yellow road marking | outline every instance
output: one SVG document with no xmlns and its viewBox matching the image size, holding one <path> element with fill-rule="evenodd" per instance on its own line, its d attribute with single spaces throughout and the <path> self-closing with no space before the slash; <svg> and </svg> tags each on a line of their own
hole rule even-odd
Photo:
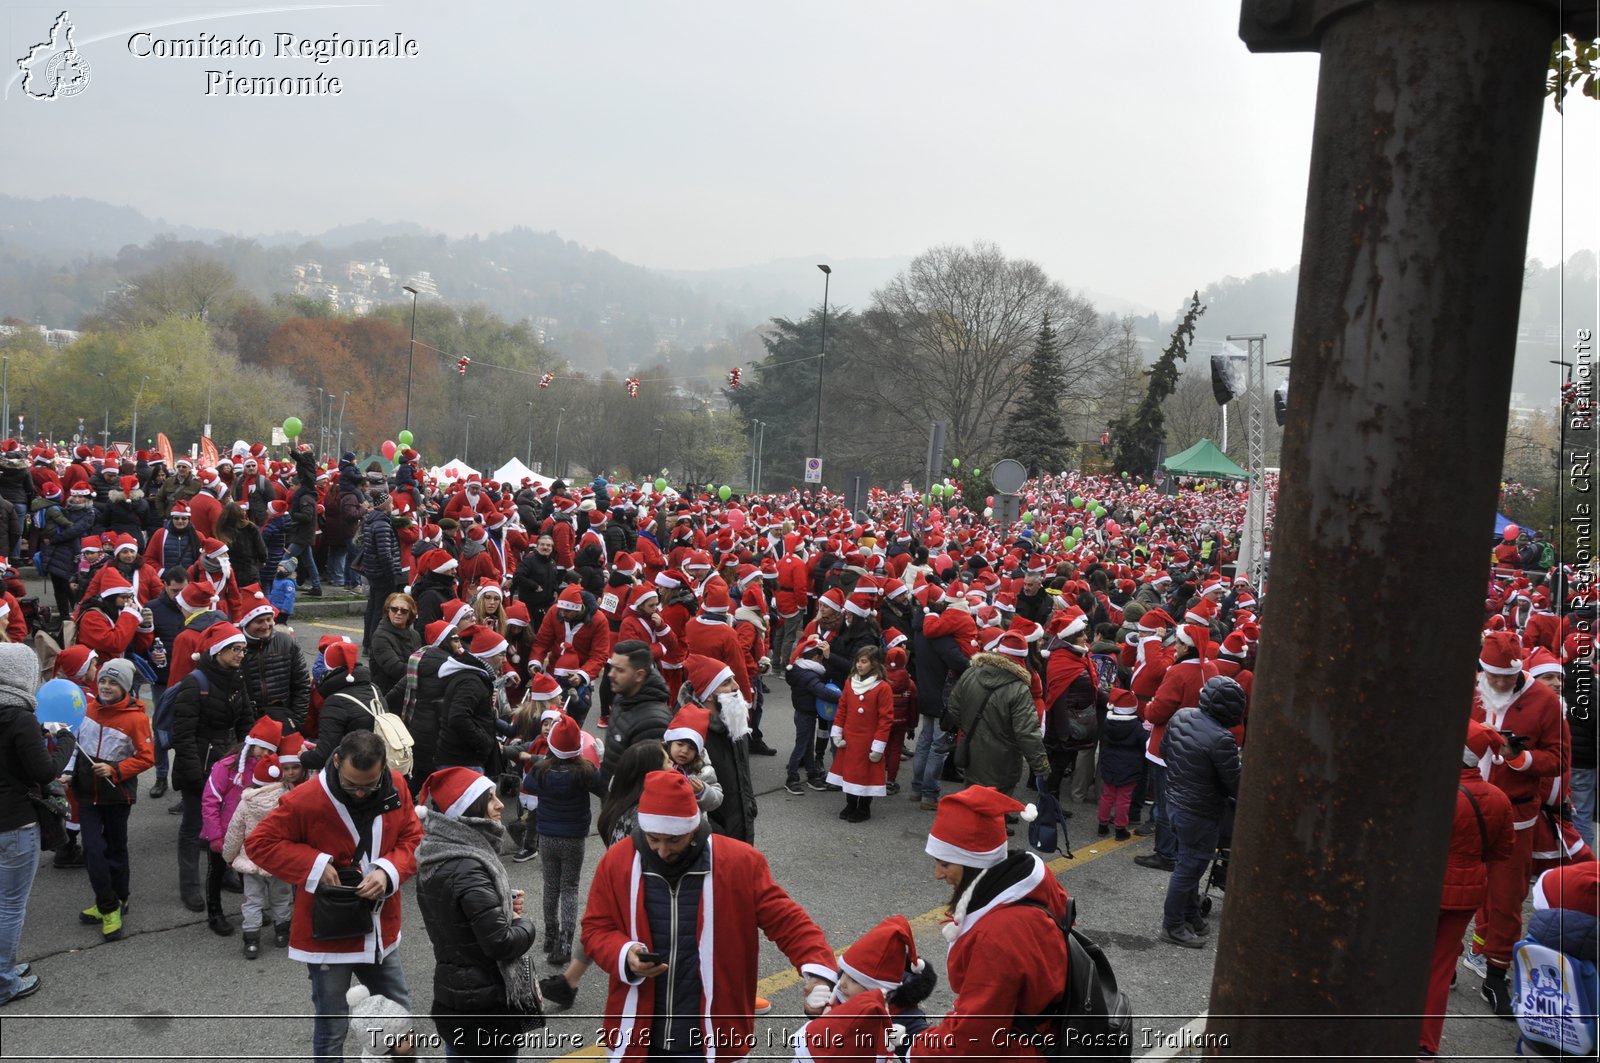
<svg viewBox="0 0 1600 1063">
<path fill-rule="evenodd" d="M 1057 875 L 1072 871 L 1112 852 L 1136 843 L 1139 838 L 1130 838 L 1124 841 L 1098 841 L 1094 844 L 1078 850 L 1074 859 L 1059 857 L 1046 863 L 1048 870 Z M 787 968 L 759 980 L 756 989 L 757 995 L 769 998 L 777 993 L 800 984 L 802 979 L 794 969 Z M 947 910 L 941 906 L 908 919 L 914 930 L 937 925 Z M 603 1058 L 606 1054 L 601 1046 L 595 1045 L 564 1055 L 561 1059 Z"/>
<path fill-rule="evenodd" d="M 308 625 L 335 631 L 354 633 L 364 633 L 364 628 L 344 625 L 310 622 Z"/>
</svg>

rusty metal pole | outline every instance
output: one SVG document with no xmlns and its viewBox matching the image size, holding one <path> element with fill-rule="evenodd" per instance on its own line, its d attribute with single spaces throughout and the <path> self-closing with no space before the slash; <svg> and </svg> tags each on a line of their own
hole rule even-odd
<svg viewBox="0 0 1600 1063">
<path fill-rule="evenodd" d="M 1415 1052 L 1474 669 L 1489 534 L 1501 464 L 1547 56 L 1558 31 L 1557 5 L 1526 0 L 1244 0 L 1240 35 L 1253 51 L 1318 50 L 1321 62 L 1293 347 L 1291 394 L 1261 663 L 1252 706 L 1245 775 L 1207 1025 L 1208 1053 L 1254 1059 L 1326 1053 L 1347 1057 Z"/>
</svg>

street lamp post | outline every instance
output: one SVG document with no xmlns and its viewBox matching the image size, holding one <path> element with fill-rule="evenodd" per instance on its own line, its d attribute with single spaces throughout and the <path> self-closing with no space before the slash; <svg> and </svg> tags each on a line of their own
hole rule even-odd
<svg viewBox="0 0 1600 1063">
<path fill-rule="evenodd" d="M 756 451 L 756 460 L 755 491 L 759 495 L 763 469 L 764 445 L 765 428 L 771 425 L 761 422 Z"/>
<path fill-rule="evenodd" d="M 826 331 L 827 327 L 829 286 L 831 281 L 831 267 L 827 264 L 818 264 L 818 268 L 825 274 L 825 288 L 821 340 L 821 349 L 819 354 L 816 416 L 814 436 L 813 457 L 820 459 L 822 455 L 820 448 L 820 434 L 823 392 L 823 367 L 826 351 Z"/>
<path fill-rule="evenodd" d="M 149 376 L 143 376 L 133 404 L 130 442 L 134 449 L 138 450 L 138 434 L 137 430 L 139 405 L 142 399 L 142 394 Z"/>
<path fill-rule="evenodd" d="M 555 433 L 555 437 L 554 456 L 552 474 L 555 478 L 560 478 L 560 460 L 559 443 L 562 421 L 564 417 L 564 408 L 559 408 L 558 415 L 558 420 Z"/>
<path fill-rule="evenodd" d="M 337 432 L 336 450 L 342 455 L 343 451 L 342 446 L 342 426 L 343 418 L 349 394 L 347 389 L 343 394 L 340 405 Z"/>
<path fill-rule="evenodd" d="M 661 451 L 663 436 L 663 428 L 658 427 L 654 430 L 655 436 L 655 466 L 658 470 L 662 468 L 661 463 Z"/>
<path fill-rule="evenodd" d="M 418 290 L 409 285 L 404 285 L 403 290 L 411 294 L 413 301 L 411 320 L 405 412 L 404 426 L 407 430 L 411 430 L 410 414 L 413 382 L 416 327 L 416 318 L 418 298 Z"/>
<path fill-rule="evenodd" d="M 317 415 L 319 434 L 318 449 L 319 460 L 321 455 L 326 453 L 326 428 L 324 414 L 326 392 L 323 387 L 318 387 L 318 402 Z"/>
<path fill-rule="evenodd" d="M 531 470 L 532 462 L 533 419 L 534 421 L 533 408 L 534 405 L 532 400 L 524 403 L 528 410 L 527 454 L 526 458 L 526 462 Z"/>
<path fill-rule="evenodd" d="M 476 415 L 467 414 L 464 419 L 465 421 L 465 434 L 462 459 L 464 463 L 470 466 L 470 431 L 472 421 L 476 419 Z"/>
</svg>

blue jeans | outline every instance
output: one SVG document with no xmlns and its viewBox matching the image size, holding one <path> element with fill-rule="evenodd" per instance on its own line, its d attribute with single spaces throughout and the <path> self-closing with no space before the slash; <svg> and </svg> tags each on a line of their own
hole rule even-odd
<svg viewBox="0 0 1600 1063">
<path fill-rule="evenodd" d="M 941 791 L 941 778 L 946 760 L 953 746 L 953 739 L 947 738 L 933 717 L 922 717 L 919 721 L 919 728 L 912 768 L 911 784 L 913 792 L 921 796 L 924 800 L 938 802 Z"/>
<path fill-rule="evenodd" d="M 1155 854 L 1167 860 L 1175 860 L 1178 847 L 1171 825 L 1166 802 L 1166 767 L 1147 761 L 1148 787 L 1152 802 L 1151 820 L 1156 826 L 1154 846 Z"/>
<path fill-rule="evenodd" d="M 342 1063 L 344 1042 L 349 1029 L 349 1006 L 345 997 L 353 976 L 375 996 L 381 995 L 409 1010 L 412 1003 L 397 949 L 380 963 L 308 964 L 315 1015 L 313 1026 L 313 1058 L 321 1063 Z M 359 1031 L 363 1046 L 367 1039 L 366 1033 Z"/>
<path fill-rule="evenodd" d="M 819 718 L 813 713 L 796 711 L 792 714 L 795 731 L 794 744 L 788 761 L 786 779 L 790 781 L 798 780 L 802 767 L 808 777 L 817 777 L 821 774 L 816 761 L 814 748 L 817 722 Z"/>
<path fill-rule="evenodd" d="M 171 732 L 152 729 L 152 739 L 155 763 L 155 776 L 158 781 L 167 779 L 169 775 L 169 757 Z M 152 687 L 150 694 L 150 703 L 153 707 L 158 704 L 166 689 L 166 685 L 158 684 Z"/>
<path fill-rule="evenodd" d="M 1587 845 L 1593 850 L 1595 843 L 1597 769 L 1581 769 L 1573 768 L 1571 772 L 1571 799 L 1573 807 L 1576 828 Z"/>
<path fill-rule="evenodd" d="M 1175 932 L 1181 925 L 1200 921 L 1198 888 L 1201 877 L 1214 856 L 1219 835 L 1219 821 L 1168 810 L 1166 818 L 1169 836 L 1174 837 L 1176 847 L 1175 868 L 1170 877 L 1163 910 L 1163 928 Z"/>
<path fill-rule="evenodd" d="M 298 572 L 310 577 L 311 587 L 321 589 L 321 579 L 315 561 L 311 547 L 300 544 L 291 544 L 287 548 L 284 556 L 297 558 Z"/>
<path fill-rule="evenodd" d="M 40 860 L 40 841 L 38 824 L 34 823 L 12 830 L 0 832 L 0 1003 L 10 1000 L 21 987 L 21 980 L 15 974 L 17 955 L 26 914 L 26 908 Z"/>
<path fill-rule="evenodd" d="M 346 565 L 351 546 L 347 543 L 341 546 L 329 546 L 327 552 L 327 559 L 328 581 L 335 586 L 344 586 L 346 581 Z"/>
</svg>

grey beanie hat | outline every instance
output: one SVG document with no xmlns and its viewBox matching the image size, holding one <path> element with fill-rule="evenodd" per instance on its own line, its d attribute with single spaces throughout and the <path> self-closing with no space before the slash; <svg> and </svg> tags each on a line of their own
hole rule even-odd
<svg viewBox="0 0 1600 1063">
<path fill-rule="evenodd" d="M 414 1022 L 410 1013 L 398 1003 L 382 995 L 372 995 L 366 987 L 358 983 L 351 986 L 346 995 L 351 1029 L 356 1032 L 362 1051 L 361 1059 L 387 1059 L 396 1042 L 414 1030 Z"/>
<path fill-rule="evenodd" d="M 123 658 L 114 658 L 103 663 L 100 668 L 98 674 L 99 678 L 112 680 L 120 686 L 126 693 L 132 693 L 136 684 L 136 674 L 135 667 L 131 661 Z"/>
<path fill-rule="evenodd" d="M 36 708 L 36 690 L 39 684 L 39 658 L 33 649 L 27 645 L 16 643 L 0 643 L 0 701 L 14 704 L 20 703 L 31 710 Z"/>
</svg>

